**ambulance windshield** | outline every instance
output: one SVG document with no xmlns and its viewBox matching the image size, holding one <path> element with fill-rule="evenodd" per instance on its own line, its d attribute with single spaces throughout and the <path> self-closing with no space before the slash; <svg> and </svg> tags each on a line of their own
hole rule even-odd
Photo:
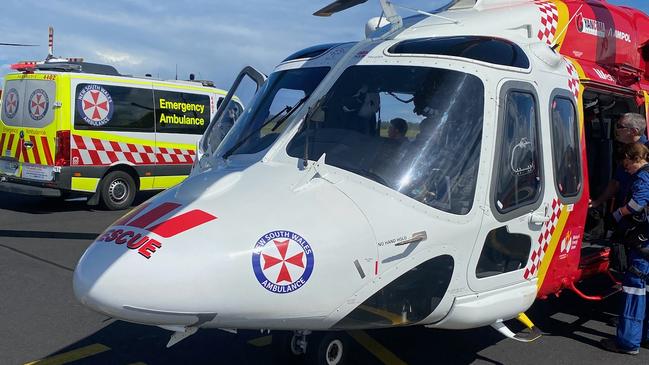
<svg viewBox="0 0 649 365">
<path fill-rule="evenodd" d="M 430 206 L 455 214 L 467 214 L 472 206 L 476 183 L 481 143 L 484 106 L 484 87 L 482 81 L 476 76 L 456 71 L 423 67 L 401 66 L 352 66 L 345 71 L 329 91 L 309 114 L 300 130 L 286 150 L 290 156 L 316 161 L 325 153 L 325 163 L 353 172 L 391 188 Z"/>
<path fill-rule="evenodd" d="M 259 90 L 251 104 L 239 118 L 220 144 L 214 154 L 224 158 L 238 154 L 253 154 L 264 150 L 274 142 L 287 125 L 285 117 L 296 109 L 313 91 L 317 87 L 328 72 L 330 67 L 310 67 L 274 72 Z"/>
</svg>

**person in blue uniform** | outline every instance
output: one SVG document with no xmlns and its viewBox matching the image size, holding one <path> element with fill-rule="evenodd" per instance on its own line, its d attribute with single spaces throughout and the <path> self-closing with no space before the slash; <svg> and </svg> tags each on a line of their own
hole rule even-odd
<svg viewBox="0 0 649 365">
<path fill-rule="evenodd" d="M 625 113 L 620 117 L 615 126 L 615 138 L 618 143 L 625 145 L 637 143 L 648 145 L 649 141 L 645 135 L 645 131 L 647 123 L 645 117 L 637 113 Z M 590 207 L 595 208 L 612 198 L 615 197 L 615 207 L 621 206 L 628 195 L 632 179 L 630 174 L 626 171 L 620 163 L 615 170 L 613 178 L 608 184 L 604 192 L 597 198 L 591 202 Z"/>
<path fill-rule="evenodd" d="M 626 204 L 614 211 L 612 216 L 615 222 L 622 241 L 628 247 L 629 257 L 628 267 L 624 275 L 623 286 L 624 306 L 619 318 L 616 338 L 602 340 L 602 345 L 605 349 L 616 352 L 634 355 L 639 353 L 639 348 L 649 340 L 649 316 L 646 297 L 648 288 L 647 283 L 649 279 L 649 228 L 645 211 L 649 205 L 649 149 L 641 143 L 635 143 L 624 146 L 622 150 L 622 166 L 631 175 L 630 196 Z"/>
</svg>

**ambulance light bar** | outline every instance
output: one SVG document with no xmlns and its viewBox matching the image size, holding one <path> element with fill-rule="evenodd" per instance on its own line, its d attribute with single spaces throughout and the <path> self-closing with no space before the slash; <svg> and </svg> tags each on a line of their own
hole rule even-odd
<svg viewBox="0 0 649 365">
<path fill-rule="evenodd" d="M 48 60 L 44 61 L 21 61 L 10 65 L 10 69 L 18 71 L 33 71 L 37 68 L 41 69 L 45 69 L 48 67 L 44 65 L 52 63 L 82 63 L 85 59 L 77 57 L 75 58 L 52 58 Z"/>
<path fill-rule="evenodd" d="M 34 71 L 38 63 L 39 62 L 33 61 L 23 61 L 10 65 L 11 70 L 22 71 Z"/>
</svg>

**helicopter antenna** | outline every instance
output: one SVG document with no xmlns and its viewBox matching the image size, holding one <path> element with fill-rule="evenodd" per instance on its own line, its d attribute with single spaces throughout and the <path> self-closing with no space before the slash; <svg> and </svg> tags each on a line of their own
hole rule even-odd
<svg viewBox="0 0 649 365">
<path fill-rule="evenodd" d="M 551 45 L 551 49 L 554 50 L 559 46 L 558 39 L 560 39 L 563 34 L 566 30 L 569 25 L 573 23 L 572 22 L 577 15 L 581 14 L 581 10 L 583 6 L 583 4 L 579 6 L 579 7 L 563 28 L 555 38 L 554 37 L 555 42 Z"/>
<path fill-rule="evenodd" d="M 393 30 L 399 29 L 403 27 L 403 20 L 396 10 L 394 5 L 388 0 L 379 0 L 385 17 L 392 25 Z"/>
</svg>

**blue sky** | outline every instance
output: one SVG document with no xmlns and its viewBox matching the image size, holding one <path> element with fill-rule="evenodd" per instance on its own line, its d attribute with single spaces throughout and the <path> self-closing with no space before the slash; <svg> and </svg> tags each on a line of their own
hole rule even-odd
<svg viewBox="0 0 649 365">
<path fill-rule="evenodd" d="M 187 78 L 191 71 L 201 78 L 212 79 L 220 88 L 227 88 L 242 67 L 249 64 L 267 73 L 288 54 L 305 47 L 320 43 L 355 40 L 363 37 L 364 25 L 369 18 L 380 15 L 378 0 L 371 0 L 357 7 L 328 18 L 313 17 L 312 13 L 327 4 L 330 0 L 176 0 L 113 0 L 109 1 L 43 0 L 3 0 L 3 19 L 0 23 L 0 42 L 34 43 L 41 46 L 30 48 L 0 47 L 0 76 L 8 72 L 10 64 L 20 60 L 42 60 L 47 52 L 47 29 L 50 24 L 55 27 L 55 55 L 65 57 L 84 57 L 87 61 L 113 64 L 121 73 L 137 75 L 148 73 L 164 79 L 174 78 L 177 63 L 179 78 Z M 425 10 L 433 9 L 449 0 L 396 0 L 395 3 Z M 610 3 L 632 6 L 649 13 L 649 0 L 609 0 Z"/>
</svg>

